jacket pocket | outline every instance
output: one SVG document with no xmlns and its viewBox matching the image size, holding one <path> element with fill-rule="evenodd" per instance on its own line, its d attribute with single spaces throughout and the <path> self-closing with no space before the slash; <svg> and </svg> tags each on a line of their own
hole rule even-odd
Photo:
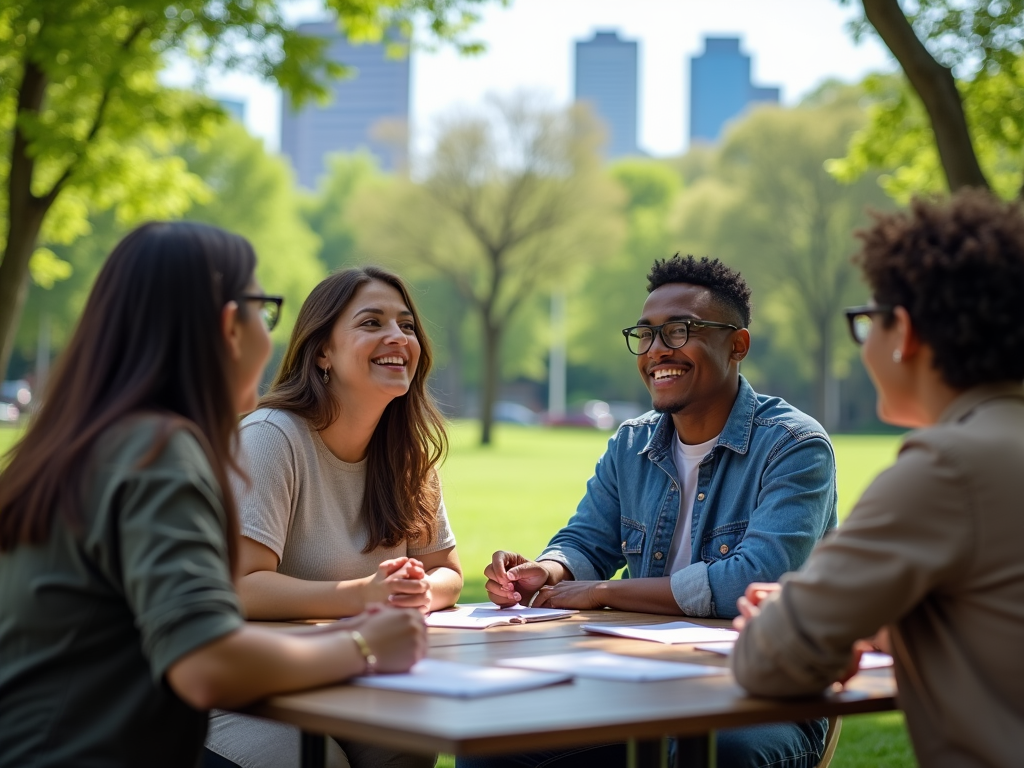
<svg viewBox="0 0 1024 768">
<path fill-rule="evenodd" d="M 637 521 L 624 517 L 620 517 L 620 529 L 622 538 L 621 545 L 621 551 L 622 555 L 638 554 L 642 553 L 646 531 L 645 525 Z"/>
<path fill-rule="evenodd" d="M 748 521 L 741 521 L 728 524 L 715 529 L 703 537 L 701 549 L 701 557 L 704 562 L 709 563 L 722 560 L 730 556 L 742 540 L 748 525 Z"/>
</svg>

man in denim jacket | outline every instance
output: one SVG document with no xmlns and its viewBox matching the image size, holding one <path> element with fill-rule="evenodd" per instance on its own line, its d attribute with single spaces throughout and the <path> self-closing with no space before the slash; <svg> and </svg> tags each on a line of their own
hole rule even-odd
<svg viewBox="0 0 1024 768">
<path fill-rule="evenodd" d="M 740 276 L 717 261 L 677 257 L 656 262 L 648 278 L 649 295 L 637 326 L 623 331 L 653 400 L 654 411 L 624 423 L 609 442 L 574 516 L 534 562 L 512 552 L 497 551 L 485 572 L 489 594 L 494 603 L 590 609 L 603 607 L 675 615 L 728 618 L 736 615 L 736 602 L 750 582 L 771 581 L 801 566 L 818 540 L 837 524 L 834 456 L 827 435 L 817 422 L 780 399 L 755 393 L 738 370 L 749 349 L 750 291 Z M 824 734 L 822 722 L 763 726 L 719 733 L 719 765 L 814 766 L 818 760 Z M 629 578 L 609 580 L 625 564 Z"/>
</svg>

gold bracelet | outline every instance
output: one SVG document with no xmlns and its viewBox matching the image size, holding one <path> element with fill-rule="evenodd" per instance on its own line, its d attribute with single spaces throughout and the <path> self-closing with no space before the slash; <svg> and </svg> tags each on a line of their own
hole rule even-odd
<svg viewBox="0 0 1024 768">
<path fill-rule="evenodd" d="M 360 653 L 363 657 L 365 661 L 365 674 L 371 675 L 375 673 L 378 661 L 364 637 L 358 631 L 352 630 L 350 635 Z"/>
</svg>

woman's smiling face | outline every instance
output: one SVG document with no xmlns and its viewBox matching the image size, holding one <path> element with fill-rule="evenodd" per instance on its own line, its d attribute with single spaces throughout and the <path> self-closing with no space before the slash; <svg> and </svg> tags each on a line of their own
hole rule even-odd
<svg viewBox="0 0 1024 768">
<path fill-rule="evenodd" d="M 412 312 L 397 289 L 386 283 L 374 279 L 358 289 L 335 323 L 331 335 L 329 344 L 318 360 L 319 367 L 329 369 L 331 390 L 349 397 L 354 391 L 371 398 L 380 394 L 386 395 L 389 400 L 406 394 L 415 376 L 421 349 Z"/>
</svg>

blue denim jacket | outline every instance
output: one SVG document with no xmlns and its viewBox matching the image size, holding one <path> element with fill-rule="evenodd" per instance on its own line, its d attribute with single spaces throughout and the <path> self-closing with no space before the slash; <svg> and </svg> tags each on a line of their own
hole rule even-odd
<svg viewBox="0 0 1024 768">
<path fill-rule="evenodd" d="M 683 614 L 699 617 L 732 617 L 737 614 L 736 600 L 753 581 L 776 582 L 783 573 L 800 568 L 821 536 L 838 525 L 834 452 L 825 431 L 817 422 L 779 398 L 757 395 L 741 375 L 738 395 L 716 446 L 700 463 L 693 511 L 691 565 L 666 575 L 670 546 L 679 514 L 680 494 L 673 457 L 674 425 L 670 415 L 651 412 L 622 424 L 601 457 L 576 512 L 537 559 L 561 562 L 577 580 L 607 580 L 625 564 L 631 578 L 671 576 L 672 592 Z"/>
</svg>

